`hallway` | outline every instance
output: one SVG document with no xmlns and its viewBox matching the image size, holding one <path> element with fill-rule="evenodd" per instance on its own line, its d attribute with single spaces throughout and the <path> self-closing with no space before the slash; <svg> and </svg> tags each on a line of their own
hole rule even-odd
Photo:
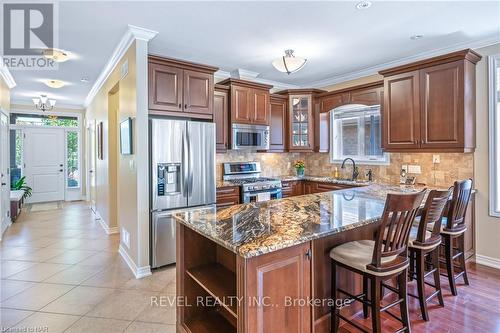
<svg viewBox="0 0 500 333">
<path fill-rule="evenodd" d="M 2 331 L 24 331 L 37 328 L 44 332 L 175 332 L 175 306 L 160 306 L 152 303 L 151 296 L 175 296 L 175 267 L 169 267 L 137 281 L 118 253 L 119 234 L 107 235 L 93 215 L 87 203 L 83 202 L 34 205 L 23 210 L 19 218 L 5 233 L 1 243 L 0 258 L 1 258 L 0 325 Z"/>
</svg>

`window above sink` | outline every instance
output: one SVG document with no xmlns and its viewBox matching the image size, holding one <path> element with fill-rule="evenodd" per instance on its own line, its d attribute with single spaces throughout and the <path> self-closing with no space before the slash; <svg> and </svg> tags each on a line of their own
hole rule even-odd
<svg viewBox="0 0 500 333">
<path fill-rule="evenodd" d="M 346 158 L 353 158 L 357 164 L 374 165 L 389 165 L 389 154 L 383 152 L 381 147 L 382 143 L 381 136 L 382 130 L 380 105 L 369 106 L 358 104 L 350 104 L 333 109 L 330 113 L 330 118 L 331 124 L 330 129 L 331 147 L 330 158 L 332 163 L 340 163 Z"/>
</svg>

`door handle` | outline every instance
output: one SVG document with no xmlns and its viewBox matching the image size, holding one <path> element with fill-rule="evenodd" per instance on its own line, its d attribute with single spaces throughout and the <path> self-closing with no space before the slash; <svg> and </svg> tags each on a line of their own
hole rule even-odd
<svg viewBox="0 0 500 333">
<path fill-rule="evenodd" d="M 6 186 L 8 184 L 4 183 L 1 183 L 1 186 Z"/>
<path fill-rule="evenodd" d="M 93 170 L 89 170 L 89 173 L 93 173 L 94 171 Z"/>
<path fill-rule="evenodd" d="M 61 167 L 63 167 L 63 164 L 58 165 Z"/>
</svg>

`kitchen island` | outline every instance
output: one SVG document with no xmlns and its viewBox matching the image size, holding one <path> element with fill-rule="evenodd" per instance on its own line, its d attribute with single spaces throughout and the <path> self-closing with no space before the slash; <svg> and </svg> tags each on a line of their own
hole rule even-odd
<svg viewBox="0 0 500 333">
<path fill-rule="evenodd" d="M 195 209 L 176 214 L 177 226 L 177 294 L 187 303 L 177 307 L 177 317 L 178 327 L 189 332 L 329 332 L 330 304 L 330 263 L 329 252 L 332 247 L 352 240 L 372 239 L 383 211 L 386 196 L 388 192 L 407 193 L 419 191 L 422 187 L 390 186 L 374 184 L 368 186 L 256 203 L 237 205 L 218 211 L 213 207 Z M 343 289 L 358 293 L 361 289 L 361 280 L 350 272 L 339 270 L 339 280 Z M 349 306 L 346 310 L 352 314 L 358 311 L 359 307 Z"/>
</svg>

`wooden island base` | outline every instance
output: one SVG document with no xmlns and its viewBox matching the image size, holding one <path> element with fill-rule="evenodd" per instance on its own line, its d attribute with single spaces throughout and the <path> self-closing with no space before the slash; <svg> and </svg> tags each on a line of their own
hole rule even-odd
<svg viewBox="0 0 500 333">
<path fill-rule="evenodd" d="M 177 295 L 184 304 L 177 304 L 177 324 L 180 331 L 197 333 L 202 332 L 329 332 L 330 312 L 328 301 L 330 297 L 330 264 L 329 251 L 332 247 L 349 241 L 372 238 L 378 223 L 374 223 L 259 256 L 246 258 L 237 255 L 180 223 L 177 223 Z M 347 271 L 340 271 L 339 276 L 343 289 L 359 293 L 362 286 L 361 278 Z M 346 311 L 352 314 L 360 311 L 360 307 L 352 303 Z"/>
</svg>

